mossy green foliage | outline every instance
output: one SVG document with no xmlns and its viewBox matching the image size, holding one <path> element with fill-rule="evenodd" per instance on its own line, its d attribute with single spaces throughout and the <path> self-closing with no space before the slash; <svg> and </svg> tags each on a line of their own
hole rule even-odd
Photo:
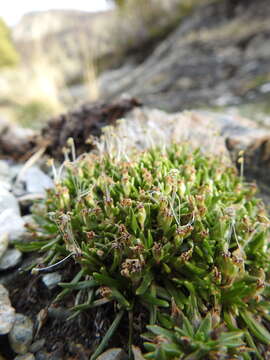
<svg viewBox="0 0 270 360">
<path fill-rule="evenodd" d="M 12 42 L 10 31 L 9 29 L 4 22 L 0 16 L 0 68 L 3 67 L 12 66 L 16 65 L 19 61 L 19 57 L 14 46 Z"/>
<path fill-rule="evenodd" d="M 204 155 L 198 150 L 192 151 L 188 146 L 172 145 L 163 149 L 154 149 L 124 157 L 112 154 L 101 156 L 90 154 L 76 161 L 66 163 L 66 176 L 50 191 L 42 209 L 36 212 L 36 219 L 39 224 L 33 235 L 40 240 L 21 246 L 22 249 L 30 251 L 38 250 L 47 252 L 46 262 L 53 263 L 67 255 L 74 254 L 75 261 L 80 264 L 81 270 L 72 283 L 61 284 L 64 289 L 58 298 L 71 291 L 84 291 L 85 302 L 74 307 L 74 313 L 109 302 L 116 302 L 118 310 L 130 312 L 143 307 L 148 314 L 149 333 L 142 335 L 147 339 L 148 359 L 212 359 L 239 354 L 239 359 L 251 359 L 250 353 L 255 352 L 260 359 L 265 345 L 270 344 L 270 335 L 263 323 L 269 319 L 269 246 L 268 233 L 269 223 L 262 202 L 253 196 L 257 187 L 246 183 L 237 174 L 235 168 L 219 158 Z"/>
</svg>

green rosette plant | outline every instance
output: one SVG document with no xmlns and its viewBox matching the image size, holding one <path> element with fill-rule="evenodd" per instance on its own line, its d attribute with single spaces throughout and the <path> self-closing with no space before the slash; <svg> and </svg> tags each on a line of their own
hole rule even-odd
<svg viewBox="0 0 270 360">
<path fill-rule="evenodd" d="M 37 224 L 32 230 L 36 240 L 19 246 L 22 250 L 45 252 L 44 260 L 49 266 L 62 260 L 67 256 L 72 256 L 81 269 L 70 283 L 59 283 L 63 289 L 56 300 L 71 292 L 80 293 L 81 304 L 77 302 L 73 309 L 75 315 L 85 310 L 111 302 L 115 302 L 116 317 L 106 337 L 93 355 L 92 360 L 101 352 L 110 336 L 119 324 L 124 313 L 129 313 L 129 346 L 132 342 L 132 319 L 137 310 L 146 311 L 149 330 L 143 337 L 147 340 L 148 358 L 175 359 L 188 359 L 215 358 L 236 358 L 250 359 L 254 357 L 263 358 L 263 352 L 270 343 L 270 335 L 267 329 L 269 317 L 269 223 L 263 203 L 255 197 L 256 185 L 243 182 L 243 177 L 239 177 L 235 168 L 224 159 L 206 155 L 185 145 L 173 144 L 164 148 L 154 148 L 141 152 L 135 151 L 127 156 L 119 154 L 87 154 L 72 162 L 65 162 L 65 175 L 62 180 L 57 180 L 54 189 L 48 191 L 46 200 L 34 211 Z"/>
</svg>

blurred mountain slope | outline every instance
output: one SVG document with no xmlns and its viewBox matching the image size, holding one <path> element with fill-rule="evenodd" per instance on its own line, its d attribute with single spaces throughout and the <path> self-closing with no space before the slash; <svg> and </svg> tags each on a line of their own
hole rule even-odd
<svg viewBox="0 0 270 360">
<path fill-rule="evenodd" d="M 252 100 L 258 97 L 267 96 L 270 90 L 270 0 L 245 1 L 219 1 L 199 7 L 181 22 L 175 31 L 159 44 L 150 56 L 138 66 L 128 62 L 122 67 L 116 70 L 103 73 L 99 81 L 101 96 L 107 99 L 112 99 L 122 93 L 128 93 L 141 99 L 148 105 L 171 111 L 204 106 L 218 106 L 233 105 Z"/>
</svg>

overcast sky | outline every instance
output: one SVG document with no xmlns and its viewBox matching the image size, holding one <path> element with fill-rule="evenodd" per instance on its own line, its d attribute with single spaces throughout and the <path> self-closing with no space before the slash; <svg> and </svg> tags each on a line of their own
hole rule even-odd
<svg viewBox="0 0 270 360">
<path fill-rule="evenodd" d="M 41 11 L 53 9 L 71 9 L 89 11 L 96 11 L 105 10 L 109 8 L 107 0 L 43 0 L 5 0 L 7 1 L 0 0 L 2 4 L 0 6 L 0 15 L 5 21 L 8 25 L 12 26 L 16 24 L 25 13 L 35 11 Z"/>
</svg>

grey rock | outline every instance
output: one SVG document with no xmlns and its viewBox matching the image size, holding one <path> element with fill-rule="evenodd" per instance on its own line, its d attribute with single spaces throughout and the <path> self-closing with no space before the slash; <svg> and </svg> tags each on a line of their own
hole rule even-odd
<svg viewBox="0 0 270 360">
<path fill-rule="evenodd" d="M 1 258 L 0 261 L 0 271 L 6 270 L 17 266 L 20 262 L 22 258 L 22 252 L 17 249 L 8 249 Z"/>
<path fill-rule="evenodd" d="M 5 160 L 0 160 L 0 179 L 5 178 L 9 178 L 10 176 L 10 168 L 8 164 Z"/>
<path fill-rule="evenodd" d="M 43 351 L 38 351 L 35 355 L 35 360 L 48 360 L 52 359 L 50 357 L 50 353 Z"/>
<path fill-rule="evenodd" d="M 19 239 L 26 230 L 24 226 L 25 224 L 22 218 L 17 212 L 14 208 L 7 208 L 7 209 L 1 212 L 0 215 L 0 235 L 7 234 L 8 234 L 9 240 L 12 241 Z"/>
<path fill-rule="evenodd" d="M 24 183 L 25 183 L 26 192 L 28 193 L 32 193 L 45 194 L 45 190 L 53 187 L 54 185 L 52 179 L 37 167 L 33 166 L 25 171 L 20 177 L 20 181 Z"/>
<path fill-rule="evenodd" d="M 10 344 L 11 347 L 14 352 L 18 354 L 26 354 L 29 348 L 33 338 L 33 324 L 32 320 L 28 317 L 22 314 L 16 314 L 15 321 L 13 327 L 9 333 L 8 336 Z"/>
<path fill-rule="evenodd" d="M 15 197 L 12 193 L 3 188 L 0 188 L 0 214 L 6 210 L 8 209 L 12 209 L 15 214 L 20 215 L 20 211 L 17 199 Z"/>
<path fill-rule="evenodd" d="M 0 335 L 4 335 L 9 333 L 12 328 L 13 325 L 15 320 L 15 311 L 13 307 L 11 305 L 9 298 L 8 291 L 4 286 L 0 284 Z"/>
<path fill-rule="evenodd" d="M 0 177 L 0 188 L 5 189 L 3 190 L 11 191 L 12 187 L 10 182 L 5 179 L 1 179 Z"/>
<path fill-rule="evenodd" d="M 1 258 L 6 251 L 8 246 L 9 240 L 8 242 L 9 237 L 8 239 L 8 233 L 2 233 L 4 234 L 0 234 L 0 260 Z"/>
<path fill-rule="evenodd" d="M 59 354 L 59 352 L 57 351 L 51 352 L 49 353 L 44 351 L 40 351 L 35 354 L 35 360 L 63 360 L 63 354 Z"/>
<path fill-rule="evenodd" d="M 0 189 L 4 189 L 8 191 L 12 190 L 11 189 L 11 175 L 10 168 L 6 161 L 2 160 L 0 160 Z"/>
<path fill-rule="evenodd" d="M 20 355 L 17 356 L 13 359 L 16 360 L 35 360 L 35 356 L 31 353 L 26 353 L 28 354 Z"/>
<path fill-rule="evenodd" d="M 229 18 L 224 8 L 224 2 L 216 2 L 210 6 L 208 2 L 205 6 L 194 7 L 191 14 L 181 19 L 177 24 L 175 30 L 158 43 L 153 52 L 141 62 L 134 61 L 129 70 L 126 63 L 131 63 L 131 59 L 126 59 L 120 67 L 103 71 L 98 79 L 99 90 L 101 97 L 111 101 L 126 93 L 139 99 L 146 105 L 171 112 L 204 106 L 211 106 L 215 104 L 232 105 L 239 101 L 245 103 L 251 90 L 258 92 L 258 80 L 266 78 L 269 71 L 270 47 L 269 29 L 270 25 L 269 19 L 270 13 L 269 0 L 260 0 L 254 2 L 249 1 L 250 5 L 242 9 L 237 16 Z M 240 48 L 239 43 L 249 38 L 245 47 Z M 241 32 L 235 33 L 235 28 L 240 28 Z M 258 8 L 258 1 L 260 2 L 261 13 Z M 218 13 L 223 15 L 220 17 L 214 16 Z"/>
<path fill-rule="evenodd" d="M 52 272 L 54 273 L 49 273 L 42 276 L 42 280 L 43 282 L 50 290 L 56 287 L 61 280 L 62 277 L 61 276 L 58 272 Z"/>
<path fill-rule="evenodd" d="M 98 360 L 122 360 L 126 359 L 126 355 L 124 351 L 120 348 L 111 348 L 100 355 L 97 359 Z"/>
<path fill-rule="evenodd" d="M 29 347 L 30 352 L 35 353 L 41 350 L 45 344 L 45 338 L 41 338 L 43 339 L 40 339 L 31 344 L 30 349 Z"/>
</svg>

